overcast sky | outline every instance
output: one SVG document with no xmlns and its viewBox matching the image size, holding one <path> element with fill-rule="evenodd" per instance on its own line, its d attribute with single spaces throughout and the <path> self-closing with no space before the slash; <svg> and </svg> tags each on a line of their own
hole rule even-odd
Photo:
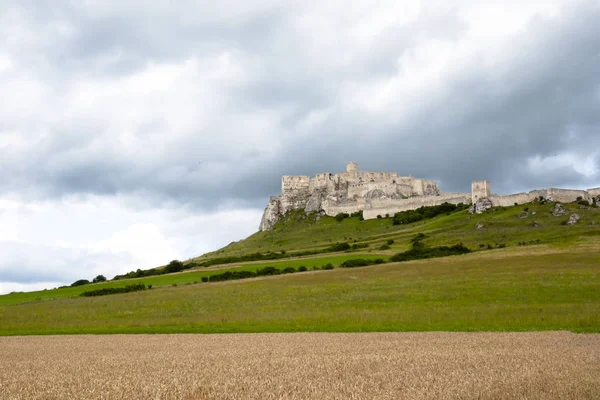
<svg viewBox="0 0 600 400">
<path fill-rule="evenodd" d="M 561 0 L 433 1 L 311 1 L 218 1 L 4 0 L 0 7 L 0 293 L 57 286 L 104 273 L 110 279 L 116 274 L 200 255 L 255 233 L 269 196 L 280 194 L 280 176 L 344 171 L 346 161 L 357 161 L 360 169 L 392 172 L 437 180 L 445 191 L 469 191 L 471 180 L 490 179 L 493 192 L 506 193 L 548 187 L 587 188 L 600 185 L 600 1 Z"/>
</svg>

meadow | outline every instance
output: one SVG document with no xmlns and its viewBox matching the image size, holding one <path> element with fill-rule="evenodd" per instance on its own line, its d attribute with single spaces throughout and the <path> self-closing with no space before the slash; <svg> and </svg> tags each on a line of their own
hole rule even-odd
<svg viewBox="0 0 600 400">
<path fill-rule="evenodd" d="M 70 287 L 28 292 L 18 292 L 0 296 L 0 306 L 5 305 L 77 297 L 85 291 L 94 290 L 110 287 L 123 287 L 137 283 L 141 283 L 155 287 L 178 285 L 187 285 L 201 282 L 202 278 L 219 272 L 232 271 L 251 271 L 268 266 L 275 266 L 279 268 L 292 267 L 296 269 L 301 266 L 309 268 L 322 266 L 329 263 L 336 266 L 349 259 L 361 258 L 373 260 L 379 258 L 387 259 L 387 255 L 375 254 L 348 253 L 350 254 L 334 254 L 298 259 L 287 259 L 258 262 L 238 263 L 242 266 L 229 265 L 215 266 L 198 270 L 188 270 L 184 272 L 147 277 L 113 281 Z"/>
<path fill-rule="evenodd" d="M 140 292 L 91 298 L 73 298 L 0 306 L 0 335 L 99 333 L 189 333 L 268 332 L 463 331 L 520 331 L 565 330 L 576 332 L 600 332 L 600 242 L 589 239 L 567 247 L 555 247 L 544 245 L 506 248 L 450 257 L 327 271 L 312 271 L 287 275 L 218 283 L 201 283 L 174 287 L 168 286 Z"/>
</svg>

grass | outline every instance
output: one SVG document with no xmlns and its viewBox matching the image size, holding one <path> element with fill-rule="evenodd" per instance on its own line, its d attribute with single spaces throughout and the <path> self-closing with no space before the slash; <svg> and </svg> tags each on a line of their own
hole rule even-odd
<svg viewBox="0 0 600 400">
<path fill-rule="evenodd" d="M 154 287 L 191 284 L 200 282 L 202 278 L 219 272 L 248 270 L 252 271 L 270 265 L 276 266 L 281 269 L 287 267 L 297 268 L 302 265 L 310 268 L 330 263 L 337 266 L 346 260 L 360 258 L 371 259 L 382 258 L 387 259 L 386 255 L 372 254 L 350 253 L 298 259 L 288 259 L 245 263 L 239 267 L 230 265 L 199 270 L 190 270 L 180 273 L 161 275 L 143 278 L 138 278 L 106 282 L 81 286 L 29 292 L 19 292 L 0 296 L 0 305 L 18 304 L 28 302 L 35 302 L 75 297 L 86 291 L 107 288 L 120 288 L 137 283 L 143 283 Z"/>
<path fill-rule="evenodd" d="M 380 248 L 389 239 L 396 240 L 387 254 L 408 250 L 409 239 L 417 233 L 426 233 L 429 237 L 428 244 L 433 246 L 450 245 L 462 242 L 469 248 L 478 249 L 480 244 L 496 247 L 503 243 L 509 246 L 517 246 L 519 242 L 537 242 L 555 245 L 568 245 L 575 242 L 582 236 L 595 236 L 600 238 L 600 208 L 584 207 L 573 203 L 564 205 L 570 213 L 565 216 L 557 217 L 550 214 L 553 203 L 543 204 L 534 203 L 525 205 L 509 207 L 499 207 L 480 215 L 469 215 L 467 210 L 406 225 L 393 226 L 391 218 L 386 218 L 361 221 L 356 217 L 337 222 L 333 217 L 324 217 L 315 223 L 315 215 L 305 216 L 302 211 L 291 212 L 278 223 L 273 231 L 258 232 L 242 241 L 232 243 L 220 250 L 197 257 L 198 262 L 210 258 L 270 251 L 293 251 L 324 248 L 336 242 L 361 243 L 369 244 L 372 249 Z M 572 212 L 578 213 L 582 219 L 576 226 L 562 226 Z M 527 208 L 527 217 L 522 219 L 518 217 Z M 484 225 L 481 229 L 476 228 L 478 224 Z"/>
<path fill-rule="evenodd" d="M 316 331 L 327 332 L 397 331 L 518 331 L 567 330 L 575 332 L 600 332 L 600 245 L 594 237 L 565 248 L 545 246 L 517 247 L 444 258 L 388 264 L 359 268 L 311 272 L 250 280 L 160 288 L 142 292 L 93 298 L 82 298 L 0 306 L 0 335 L 12 335 L 83 333 L 176 333 L 275 332 Z"/>
</svg>

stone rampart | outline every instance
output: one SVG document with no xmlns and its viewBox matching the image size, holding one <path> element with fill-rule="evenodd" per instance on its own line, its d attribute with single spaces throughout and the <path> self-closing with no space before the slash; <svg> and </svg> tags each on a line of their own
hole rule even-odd
<svg viewBox="0 0 600 400">
<path fill-rule="evenodd" d="M 448 193 L 448 194 L 437 196 L 420 196 L 407 199 L 373 199 L 369 204 L 368 201 L 363 212 L 364 219 L 374 219 L 379 215 L 384 216 L 388 214 L 391 216 L 398 212 L 413 210 L 425 206 L 433 206 L 440 205 L 446 202 L 453 204 L 457 204 L 461 203 L 466 204 L 470 204 L 471 194 L 467 193 Z"/>
</svg>

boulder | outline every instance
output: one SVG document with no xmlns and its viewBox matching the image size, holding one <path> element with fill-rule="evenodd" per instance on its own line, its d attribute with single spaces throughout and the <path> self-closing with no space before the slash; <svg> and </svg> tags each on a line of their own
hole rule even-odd
<svg viewBox="0 0 600 400">
<path fill-rule="evenodd" d="M 556 203 L 551 210 L 551 214 L 554 216 L 563 216 L 567 214 L 567 211 L 560 203 Z"/>
<path fill-rule="evenodd" d="M 565 223 L 568 225 L 573 225 L 577 223 L 578 222 L 580 218 L 578 214 L 574 213 L 569 217 L 569 220 Z"/>
</svg>

